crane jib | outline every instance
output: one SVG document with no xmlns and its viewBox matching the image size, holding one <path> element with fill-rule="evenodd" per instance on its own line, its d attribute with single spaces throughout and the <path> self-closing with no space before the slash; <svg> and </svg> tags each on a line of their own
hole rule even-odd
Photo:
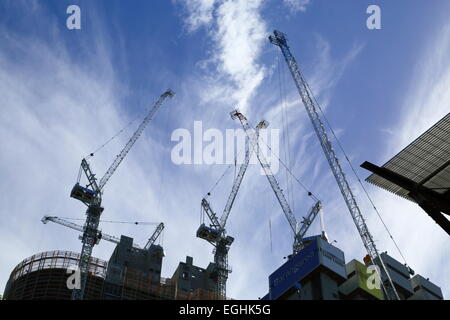
<svg viewBox="0 0 450 320">
<path fill-rule="evenodd" d="M 102 189 L 118 167 L 134 144 L 138 139 L 141 135 L 145 128 L 156 113 L 164 101 L 168 97 L 172 98 L 174 95 L 173 91 L 169 90 L 160 96 L 160 97 L 148 114 L 144 119 L 128 142 L 123 149 L 115 159 L 113 163 L 109 168 L 105 174 L 101 179 L 99 185 L 99 189 Z"/>
</svg>

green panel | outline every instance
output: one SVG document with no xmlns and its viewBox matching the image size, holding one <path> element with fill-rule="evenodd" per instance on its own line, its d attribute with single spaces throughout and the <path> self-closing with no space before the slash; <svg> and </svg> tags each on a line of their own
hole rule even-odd
<svg viewBox="0 0 450 320">
<path fill-rule="evenodd" d="M 369 272 L 368 274 L 367 269 L 367 267 L 361 263 L 357 261 L 356 261 L 355 265 L 359 283 L 359 287 L 361 288 L 378 299 L 382 300 L 383 298 L 383 293 L 381 288 L 379 289 L 369 289 L 367 284 L 368 284 L 369 277 L 373 276 L 373 274 Z"/>
</svg>

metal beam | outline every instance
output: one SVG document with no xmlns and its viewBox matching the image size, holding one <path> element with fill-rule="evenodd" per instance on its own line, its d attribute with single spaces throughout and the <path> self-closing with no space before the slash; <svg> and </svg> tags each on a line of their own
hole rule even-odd
<svg viewBox="0 0 450 320">
<path fill-rule="evenodd" d="M 403 188 L 409 192 L 408 196 L 414 199 L 421 208 L 445 231 L 450 235 L 450 222 L 441 212 L 450 215 L 450 201 L 444 196 L 397 173 L 385 168 L 377 166 L 367 161 L 360 166 L 363 168 Z"/>
</svg>

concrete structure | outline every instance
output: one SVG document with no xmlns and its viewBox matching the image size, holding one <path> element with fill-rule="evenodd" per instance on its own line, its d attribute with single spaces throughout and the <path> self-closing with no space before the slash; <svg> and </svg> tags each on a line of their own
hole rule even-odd
<svg viewBox="0 0 450 320">
<path fill-rule="evenodd" d="M 345 258 L 343 252 L 326 241 L 319 236 L 314 236 L 303 239 L 302 244 L 305 247 L 295 255 L 291 256 L 287 262 L 269 276 L 269 293 L 262 299 L 299 300 L 340 300 L 339 285 L 346 280 L 347 276 L 345 268 Z"/>
<path fill-rule="evenodd" d="M 384 298 L 381 288 L 378 289 L 368 284 L 372 284 L 371 278 L 374 274 L 374 271 L 368 270 L 367 266 L 357 260 L 353 260 L 346 264 L 347 280 L 339 286 L 339 290 L 341 295 L 341 299 L 346 300 L 379 300 Z"/>
<path fill-rule="evenodd" d="M 397 291 L 401 299 L 403 300 L 407 299 L 413 295 L 413 290 L 411 284 L 409 280 L 412 272 L 408 267 L 402 264 L 387 254 L 387 251 L 380 254 L 383 261 L 387 269 Z M 385 284 L 387 281 L 387 277 L 384 272 L 381 272 L 382 276 L 382 280 Z M 378 265 L 380 265 L 379 261 L 376 258 L 375 263 Z"/>
<path fill-rule="evenodd" d="M 133 239 L 122 235 L 120 243 L 116 247 L 108 263 L 105 282 L 103 292 L 103 299 L 128 300 L 142 299 L 146 300 L 151 299 L 214 299 L 213 292 L 215 288 L 214 275 L 214 264 L 210 264 L 206 270 L 193 265 L 193 257 L 187 257 L 185 262 L 181 262 L 171 278 L 165 279 L 161 278 L 162 261 L 164 256 L 163 248 L 158 245 L 153 245 L 147 250 L 133 248 Z"/>
<path fill-rule="evenodd" d="M 171 279 L 171 283 L 175 289 L 175 296 L 182 299 L 195 298 L 201 300 L 205 299 L 210 300 L 215 299 L 214 292 L 218 280 L 215 265 L 214 263 L 210 263 L 206 269 L 201 268 L 193 265 L 193 258 L 188 256 L 187 256 L 185 262 L 180 262 Z"/>
<path fill-rule="evenodd" d="M 295 255 L 289 256 L 289 260 L 269 276 L 269 293 L 261 300 L 372 300 L 385 299 L 381 288 L 376 287 L 376 272 L 373 268 L 358 261 L 352 260 L 346 264 L 343 252 L 329 243 L 319 235 L 303 239 L 304 248 Z M 410 279 L 411 270 L 384 252 L 381 256 L 388 270 L 394 285 L 402 299 L 416 300 L 438 300 L 443 298 L 440 288 L 418 274 Z M 387 281 L 386 275 L 382 273 L 382 280 Z"/>
<path fill-rule="evenodd" d="M 441 289 L 437 286 L 431 282 L 420 275 L 416 275 L 410 279 L 410 280 L 414 293 L 408 300 L 444 300 L 443 295 Z"/>
<path fill-rule="evenodd" d="M 133 239 L 122 235 L 120 243 L 116 247 L 108 263 L 103 294 L 103 299 L 119 299 L 158 298 L 161 279 L 162 260 L 164 256 L 164 252 L 162 247 L 158 245 L 152 245 L 148 250 L 133 248 Z"/>
<path fill-rule="evenodd" d="M 7 283 L 4 294 L 4 300 L 68 300 L 71 296 L 71 290 L 68 289 L 67 282 L 68 278 L 73 272 L 68 273 L 68 268 L 77 268 L 80 255 L 76 253 L 68 251 L 50 251 L 37 254 L 25 259 L 14 268 Z M 92 257 L 87 281 L 85 299 L 90 300 L 94 300 L 101 299 L 103 283 L 106 273 L 106 261 Z"/>
</svg>

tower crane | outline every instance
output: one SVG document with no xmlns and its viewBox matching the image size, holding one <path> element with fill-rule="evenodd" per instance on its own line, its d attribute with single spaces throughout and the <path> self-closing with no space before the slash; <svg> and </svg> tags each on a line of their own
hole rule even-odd
<svg viewBox="0 0 450 320">
<path fill-rule="evenodd" d="M 88 274 L 88 270 L 93 248 L 97 241 L 98 231 L 100 216 L 104 209 L 101 205 L 102 200 L 101 197 L 103 188 L 121 163 L 137 140 L 141 135 L 148 124 L 164 102 L 166 98 L 171 98 L 175 95 L 170 89 L 162 94 L 141 123 L 133 135 L 122 150 L 116 157 L 112 164 L 98 183 L 94 173 L 92 171 L 86 158 L 82 159 L 77 182 L 71 192 L 70 196 L 82 202 L 88 207 L 86 213 L 86 220 L 83 227 L 82 246 L 79 264 L 80 278 L 80 288 L 73 289 L 72 296 L 72 300 L 82 300 L 83 298 Z M 89 183 L 84 187 L 80 185 L 80 179 L 83 170 Z"/>
<path fill-rule="evenodd" d="M 301 240 L 305 235 L 310 226 L 321 209 L 322 209 L 320 200 L 312 207 L 307 217 L 299 225 L 296 219 L 272 171 L 263 154 L 259 152 L 256 152 L 257 157 L 272 188 L 279 202 L 283 212 L 294 234 L 293 253 L 296 254 L 301 250 L 302 246 Z M 248 139 L 251 140 L 251 145 L 258 150 L 260 149 L 256 130 L 251 127 L 246 117 L 237 110 L 230 113 L 232 119 L 239 119 L 245 132 L 246 132 Z"/>
<path fill-rule="evenodd" d="M 290 51 L 286 37 L 282 32 L 276 30 L 269 37 L 269 41 L 280 48 L 294 81 L 302 101 L 308 114 L 325 155 L 350 213 L 370 258 L 373 264 L 377 258 L 380 263 L 381 267 L 387 278 L 387 283 L 381 282 L 387 299 L 400 299 L 398 294 L 383 260 L 377 249 L 373 238 L 368 228 L 363 215 L 358 205 L 334 150 L 330 141 L 323 122 L 318 112 L 319 108 L 317 102 L 314 98 L 313 94 L 303 76 L 297 63 L 295 58 Z M 377 272 L 381 280 L 381 276 L 376 268 Z"/>
<path fill-rule="evenodd" d="M 215 247 L 213 252 L 217 278 L 216 297 L 218 300 L 222 300 L 226 299 L 226 282 L 231 271 L 228 264 L 228 252 L 230 247 L 234 240 L 233 237 L 226 235 L 226 224 L 237 194 L 246 171 L 248 167 L 253 146 L 249 147 L 247 138 L 244 162 L 240 167 L 239 171 L 233 183 L 232 189 L 220 219 L 220 221 L 207 200 L 203 197 L 201 204 L 203 209 L 206 213 L 211 223 L 208 228 L 203 222 L 197 231 L 197 237 L 201 238 L 209 242 Z M 261 129 L 265 129 L 269 124 L 265 121 L 261 121 L 257 127 L 257 133 Z"/>
</svg>

